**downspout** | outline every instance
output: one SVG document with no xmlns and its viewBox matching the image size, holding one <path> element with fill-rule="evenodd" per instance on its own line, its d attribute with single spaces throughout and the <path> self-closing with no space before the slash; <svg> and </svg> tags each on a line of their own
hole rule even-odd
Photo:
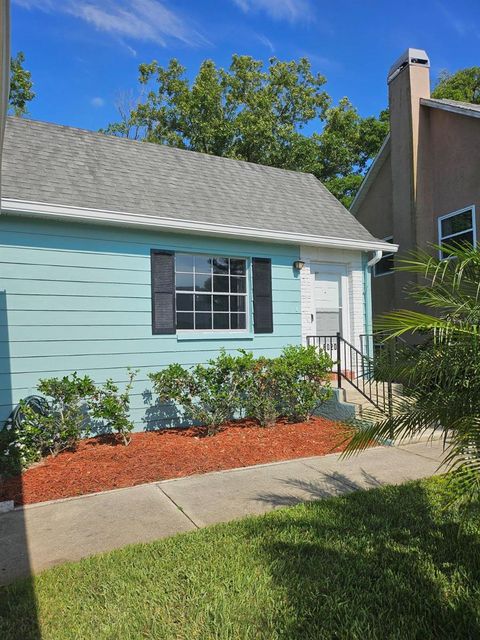
<svg viewBox="0 0 480 640">
<path fill-rule="evenodd" d="M 381 260 L 383 254 L 383 250 L 376 250 L 373 258 L 367 262 L 367 266 L 371 268 Z"/>
<path fill-rule="evenodd" d="M 365 332 L 367 336 L 371 336 L 373 333 L 373 323 L 372 300 L 371 275 L 373 267 L 381 260 L 383 253 L 381 250 L 377 250 L 369 261 L 364 257 L 364 308 Z M 367 356 L 370 357 L 373 355 L 373 339 L 367 337 L 366 342 Z"/>
</svg>

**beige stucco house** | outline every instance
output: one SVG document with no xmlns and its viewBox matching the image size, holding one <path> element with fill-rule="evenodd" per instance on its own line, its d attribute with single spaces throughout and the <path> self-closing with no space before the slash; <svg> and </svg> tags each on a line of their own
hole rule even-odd
<svg viewBox="0 0 480 640">
<path fill-rule="evenodd" d="M 439 251 L 431 245 L 440 245 L 444 242 L 465 241 L 476 244 L 480 229 L 480 105 L 430 98 L 430 62 L 425 50 L 409 49 L 391 66 L 388 77 L 390 132 L 369 171 L 351 207 L 352 214 L 375 236 L 399 244 L 399 257 L 415 248 Z M 390 309 L 410 306 L 403 290 L 413 276 L 392 271 L 396 256 L 384 254 L 383 258 L 375 267 L 372 282 L 374 316 Z"/>
</svg>

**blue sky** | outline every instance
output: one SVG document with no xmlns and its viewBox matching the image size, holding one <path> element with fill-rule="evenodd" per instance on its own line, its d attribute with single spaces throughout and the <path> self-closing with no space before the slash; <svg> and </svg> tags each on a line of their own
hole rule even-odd
<svg viewBox="0 0 480 640">
<path fill-rule="evenodd" d="M 228 66 L 232 53 L 247 54 L 266 61 L 272 54 L 281 59 L 292 59 L 305 55 L 310 58 L 313 68 L 328 77 L 327 89 L 335 101 L 347 95 L 363 115 L 377 114 L 386 104 L 386 73 L 391 63 L 409 46 L 426 49 L 432 62 L 432 79 L 436 78 L 441 68 L 453 71 L 466 66 L 480 65 L 480 0 L 431 0 L 395 2 L 388 0 L 218 0 L 12 0 L 12 53 L 23 50 L 33 77 L 37 96 L 30 106 L 29 117 L 96 130 L 117 118 L 115 102 L 122 93 L 137 89 L 137 71 L 139 63 L 156 59 L 163 65 L 172 57 L 178 58 L 193 76 L 203 59 L 212 58 L 219 66 Z"/>
</svg>

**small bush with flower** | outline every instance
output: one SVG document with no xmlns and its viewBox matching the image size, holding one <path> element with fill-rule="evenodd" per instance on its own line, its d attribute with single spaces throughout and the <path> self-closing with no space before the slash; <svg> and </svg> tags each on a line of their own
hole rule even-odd
<svg viewBox="0 0 480 640">
<path fill-rule="evenodd" d="M 37 387 L 42 396 L 32 396 L 21 401 L 11 417 L 0 432 L 0 476 L 15 473 L 48 455 L 56 455 L 66 449 L 74 448 L 80 439 L 89 436 L 92 417 L 99 420 L 105 430 L 117 432 L 126 445 L 129 441 L 129 434 L 133 428 L 133 424 L 129 419 L 128 413 L 131 390 L 136 373 L 129 370 L 127 386 L 122 393 L 112 380 L 107 380 L 104 385 L 97 387 L 89 376 L 80 377 L 76 372 L 61 378 L 41 379 Z"/>
</svg>

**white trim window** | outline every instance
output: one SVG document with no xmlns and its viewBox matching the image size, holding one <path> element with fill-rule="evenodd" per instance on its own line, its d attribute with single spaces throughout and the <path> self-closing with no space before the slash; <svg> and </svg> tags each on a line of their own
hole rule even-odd
<svg viewBox="0 0 480 640">
<path fill-rule="evenodd" d="M 388 275 L 394 272 L 394 252 L 386 252 L 384 251 L 381 259 L 375 264 L 373 269 L 374 277 L 378 277 Z M 390 236 L 383 239 L 386 242 L 393 244 L 393 236 Z"/>
<path fill-rule="evenodd" d="M 467 244 L 476 248 L 475 206 L 472 206 L 456 211 L 438 218 L 438 236 L 440 248 L 439 255 L 441 260 L 446 257 L 441 248 L 445 244 L 451 246 Z"/>
<path fill-rule="evenodd" d="M 247 259 L 243 258 L 218 257 L 196 254 L 176 253 L 175 261 L 176 329 L 183 331 L 247 331 L 248 297 Z"/>
</svg>

